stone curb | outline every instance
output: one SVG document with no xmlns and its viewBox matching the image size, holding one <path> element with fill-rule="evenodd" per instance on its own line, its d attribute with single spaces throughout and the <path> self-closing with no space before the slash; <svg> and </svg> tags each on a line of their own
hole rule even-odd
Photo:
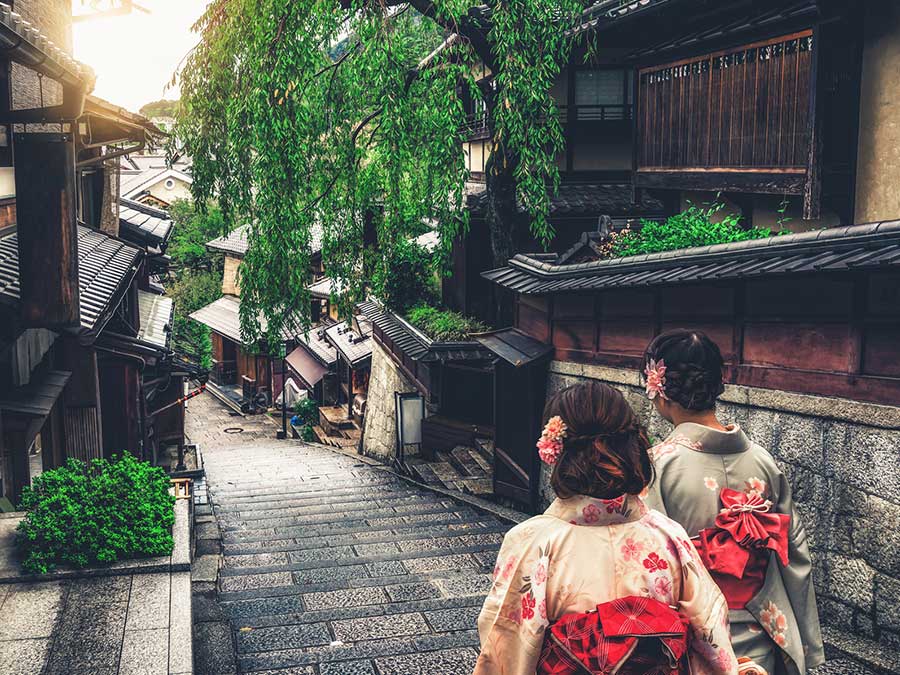
<svg viewBox="0 0 900 675">
<path fill-rule="evenodd" d="M 175 505 L 175 522 L 173 526 L 174 549 L 171 555 L 149 558 L 123 560 L 106 567 L 96 567 L 80 569 L 61 569 L 45 574 L 9 574 L 9 567 L 0 571 L 0 584 L 7 584 L 39 582 L 69 579 L 161 573 L 191 572 L 190 531 L 191 521 L 189 499 L 178 499 Z M 3 514 L 4 519 L 21 517 L 21 512 Z"/>
</svg>

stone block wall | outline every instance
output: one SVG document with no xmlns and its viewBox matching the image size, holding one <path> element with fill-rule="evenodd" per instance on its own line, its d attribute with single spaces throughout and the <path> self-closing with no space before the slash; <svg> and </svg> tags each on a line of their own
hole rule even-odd
<svg viewBox="0 0 900 675">
<path fill-rule="evenodd" d="M 768 390 L 728 386 L 719 406 L 722 419 L 739 423 L 752 439 L 770 450 L 790 480 L 798 507 L 810 536 L 815 566 L 815 583 L 822 622 L 882 643 L 888 650 L 900 650 L 900 408 Z M 664 438 L 672 428 L 652 408 L 634 371 L 559 362 L 551 363 L 547 395 L 584 379 L 598 379 L 618 387 L 648 426 L 655 441 Z M 542 501 L 548 503 L 553 497 L 545 467 L 541 488 Z"/>
<path fill-rule="evenodd" d="M 388 462 L 396 457 L 396 437 L 395 392 L 408 392 L 415 391 L 416 387 L 399 369 L 388 354 L 377 342 L 373 342 L 373 349 L 363 437 L 363 454 Z"/>
</svg>

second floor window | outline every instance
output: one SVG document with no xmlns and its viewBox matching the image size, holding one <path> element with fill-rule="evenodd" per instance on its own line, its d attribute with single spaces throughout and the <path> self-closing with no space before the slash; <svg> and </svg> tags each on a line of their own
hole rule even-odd
<svg viewBox="0 0 900 675">
<path fill-rule="evenodd" d="M 597 69 L 595 70 L 580 70 L 575 73 L 575 103 L 578 111 L 577 119 L 584 121 L 595 121 L 618 120 L 629 118 L 631 98 L 630 78 L 626 69 Z"/>
</svg>

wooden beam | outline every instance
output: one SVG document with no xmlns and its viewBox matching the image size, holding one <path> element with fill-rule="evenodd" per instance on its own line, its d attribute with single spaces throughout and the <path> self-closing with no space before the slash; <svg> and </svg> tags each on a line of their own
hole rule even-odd
<svg viewBox="0 0 900 675">
<path fill-rule="evenodd" d="M 735 192 L 745 192 L 771 194 L 803 194 L 808 179 L 805 171 L 692 171 L 676 170 L 654 171 L 640 170 L 635 175 L 634 183 L 636 187 L 660 189 Z"/>
<path fill-rule="evenodd" d="M 27 327 L 63 328 L 77 327 L 80 323 L 77 238 L 75 200 L 75 170 L 74 145 L 71 133 L 57 134 L 46 133 L 24 134 L 15 134 L 15 176 L 17 204 L 19 269 L 21 296 L 21 314 Z"/>
<path fill-rule="evenodd" d="M 820 95 L 826 85 L 825 78 L 825 70 L 822 66 L 822 52 L 820 48 L 822 39 L 822 31 L 818 25 L 813 30 L 812 41 L 811 70 L 809 88 L 808 149 L 806 182 L 803 191 L 803 200 L 802 219 L 807 220 L 819 219 L 820 213 L 821 190 L 822 124 L 822 103 L 826 97 Z"/>
</svg>

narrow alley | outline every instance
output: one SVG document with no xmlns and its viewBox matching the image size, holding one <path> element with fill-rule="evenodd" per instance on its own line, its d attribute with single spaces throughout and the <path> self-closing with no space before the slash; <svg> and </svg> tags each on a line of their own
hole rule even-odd
<svg viewBox="0 0 900 675">
<path fill-rule="evenodd" d="M 215 587 L 194 577 L 195 661 L 197 673 L 274 671 L 307 675 L 437 673 L 467 675 L 473 668 L 478 641 L 474 623 L 490 581 L 497 550 L 509 523 L 457 501 L 417 487 L 380 468 L 318 446 L 274 439 L 276 427 L 266 416 L 234 417 L 207 393 L 189 404 L 188 435 L 201 446 L 216 521 L 198 523 L 198 561 L 217 548 L 212 539 L 220 536 L 223 561 Z"/>
</svg>

